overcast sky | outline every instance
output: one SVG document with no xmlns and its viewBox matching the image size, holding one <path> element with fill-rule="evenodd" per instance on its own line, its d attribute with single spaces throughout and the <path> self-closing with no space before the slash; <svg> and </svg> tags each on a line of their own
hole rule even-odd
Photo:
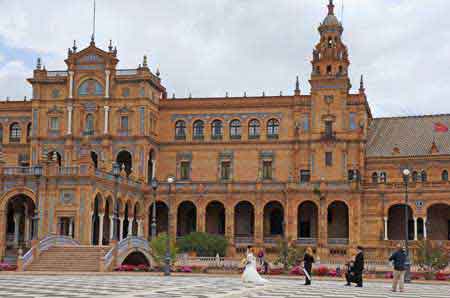
<svg viewBox="0 0 450 298">
<path fill-rule="evenodd" d="M 160 65 L 163 82 L 169 94 L 176 93 L 177 97 L 186 97 L 190 92 L 195 97 L 223 96 L 227 90 L 233 96 L 240 96 L 246 91 L 248 95 L 275 94 L 292 94 L 296 75 L 300 75 L 302 93 L 309 93 L 310 62 L 313 47 L 318 41 L 317 27 L 325 16 L 327 0 L 97 0 L 96 45 L 106 50 L 109 38 L 118 47 L 119 68 L 136 68 L 145 53 L 149 58 L 149 64 L 153 71 Z M 344 24 L 344 41 L 350 49 L 352 89 L 357 90 L 360 74 L 364 74 L 369 102 L 375 116 L 411 115 L 439 113 L 450 113 L 450 28 L 450 0 L 335 0 L 337 14 Z M 75 38 L 80 50 L 88 45 L 92 29 L 92 0 L 0 0 L 0 97 L 22 98 L 31 94 L 26 78 L 31 76 L 37 57 L 42 57 L 47 69 L 65 69 L 64 59 Z M 345 2 L 342 16 L 342 1 Z"/>
</svg>

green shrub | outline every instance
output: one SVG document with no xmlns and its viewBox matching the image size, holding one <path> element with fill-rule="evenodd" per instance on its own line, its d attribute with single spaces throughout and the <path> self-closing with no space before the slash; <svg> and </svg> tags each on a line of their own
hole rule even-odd
<svg viewBox="0 0 450 298">
<path fill-rule="evenodd" d="M 158 266 L 162 266 L 164 263 L 164 261 L 166 253 L 166 248 L 167 234 L 165 233 L 161 233 L 155 238 L 150 241 L 151 250 L 151 254 L 154 260 L 158 265 Z M 171 262 L 172 264 L 176 261 L 177 249 L 178 251 L 175 241 L 171 240 L 170 244 Z"/>
<path fill-rule="evenodd" d="M 423 240 L 419 242 L 419 243 L 414 260 L 416 265 L 424 271 L 426 279 L 430 279 L 435 276 L 435 274 L 441 270 L 445 269 L 449 265 L 450 259 L 450 254 L 442 243 L 437 242 L 433 242 L 429 240 Z"/>
<path fill-rule="evenodd" d="M 197 256 L 208 257 L 213 257 L 217 255 L 224 256 L 226 252 L 228 245 L 228 241 L 225 237 L 206 233 L 195 232 L 188 235 L 182 237 L 177 241 L 177 245 L 181 252 L 196 252 Z"/>
</svg>

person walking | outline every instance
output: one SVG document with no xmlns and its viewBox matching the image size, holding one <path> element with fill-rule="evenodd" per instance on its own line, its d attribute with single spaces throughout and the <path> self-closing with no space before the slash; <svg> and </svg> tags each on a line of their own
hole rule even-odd
<svg viewBox="0 0 450 298">
<path fill-rule="evenodd" d="M 356 287 L 363 287 L 363 280 L 364 260 L 364 256 L 363 249 L 360 245 L 357 248 L 357 253 L 355 257 L 353 265 L 351 267 L 350 271 L 347 275 L 346 273 L 347 286 L 350 286 L 352 282 L 357 284 Z"/>
<path fill-rule="evenodd" d="M 305 252 L 303 260 L 303 264 L 304 270 L 308 273 L 306 274 L 305 275 L 305 285 L 311 285 L 312 268 L 312 264 L 315 262 L 312 249 L 310 248 L 312 247 L 308 247 Z"/>
<path fill-rule="evenodd" d="M 393 276 L 392 292 L 396 292 L 397 290 L 397 285 L 399 288 L 400 292 L 404 292 L 404 280 L 405 276 L 406 264 L 405 266 L 407 256 L 405 248 L 400 244 L 397 244 L 397 251 L 393 253 L 391 257 L 390 256 L 389 261 L 393 262 L 394 271 Z"/>
</svg>

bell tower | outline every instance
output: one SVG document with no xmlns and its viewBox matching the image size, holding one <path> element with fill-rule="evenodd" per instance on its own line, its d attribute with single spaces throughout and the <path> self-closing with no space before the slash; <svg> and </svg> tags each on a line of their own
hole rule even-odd
<svg viewBox="0 0 450 298">
<path fill-rule="evenodd" d="M 342 40 L 342 35 L 344 30 L 342 25 L 334 13 L 334 7 L 333 0 L 329 0 L 328 9 L 328 14 L 318 28 L 320 35 L 320 40 L 313 51 L 311 82 L 312 91 L 325 88 L 323 87 L 331 84 L 334 88 L 345 89 L 348 91 L 351 87 L 350 81 L 348 77 L 348 70 L 350 63 L 348 56 L 348 50 Z"/>
</svg>

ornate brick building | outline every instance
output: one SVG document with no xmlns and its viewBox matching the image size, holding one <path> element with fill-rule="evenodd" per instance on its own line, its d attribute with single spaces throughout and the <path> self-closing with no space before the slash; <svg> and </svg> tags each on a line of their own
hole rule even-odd
<svg viewBox="0 0 450 298">
<path fill-rule="evenodd" d="M 302 94 L 298 80 L 293 95 L 282 96 L 203 98 L 168 98 L 158 72 L 151 72 L 145 59 L 137 69 L 117 69 L 117 51 L 111 44 L 106 51 L 97 48 L 93 40 L 88 48 L 78 51 L 75 45 L 68 51 L 65 71 L 48 71 L 38 62 L 32 78 L 28 79 L 34 91 L 31 101 L 6 101 L 0 103 L 1 142 L 0 191 L 0 256 L 14 255 L 17 247 L 31 247 L 31 239 L 40 239 L 49 234 L 69 235 L 84 245 L 108 245 L 131 234 L 150 238 L 152 204 L 156 198 L 157 232 L 168 230 L 174 238 L 197 230 L 224 235 L 231 241 L 230 255 L 249 244 L 270 249 L 278 236 L 283 235 L 301 245 L 314 245 L 322 258 L 342 256 L 358 244 L 365 246 L 369 257 L 383 257 L 395 240 L 403 239 L 405 234 L 403 168 L 409 168 L 412 172 L 409 190 L 409 235 L 412 240 L 423 238 L 450 241 L 450 209 L 448 170 L 450 166 L 450 133 L 435 131 L 435 125 L 450 125 L 450 115 L 386 118 L 373 118 L 367 100 L 362 79 L 358 93 L 352 93 L 348 72 L 350 63 L 348 50 L 342 38 L 344 28 L 334 14 L 334 4 L 330 1 L 327 15 L 319 27 L 320 39 L 313 51 L 310 94 Z M 154 193 L 150 184 L 153 176 L 160 184 Z M 177 179 L 170 187 L 166 180 L 172 174 Z"/>
</svg>

